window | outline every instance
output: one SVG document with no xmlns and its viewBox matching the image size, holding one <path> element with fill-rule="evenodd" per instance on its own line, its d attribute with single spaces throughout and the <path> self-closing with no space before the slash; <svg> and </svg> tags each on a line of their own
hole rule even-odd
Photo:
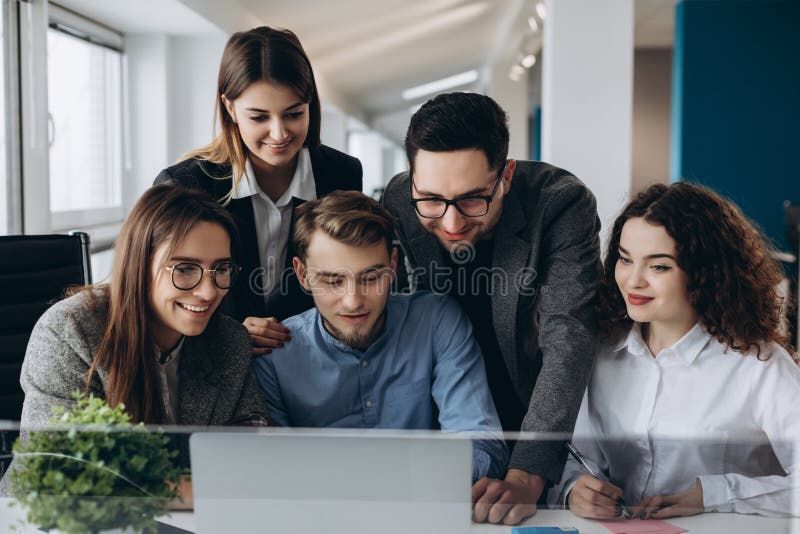
<svg viewBox="0 0 800 534">
<path fill-rule="evenodd" d="M 57 231 L 118 221 L 122 219 L 122 67 L 121 36 L 50 4 L 50 27 L 47 32 L 48 123 L 49 169 L 49 195 L 52 228 Z"/>
<path fill-rule="evenodd" d="M 4 96 L 0 103 L 0 235 L 6 235 L 15 230 L 13 222 L 14 206 L 13 201 L 14 197 L 13 190 L 12 173 L 9 172 L 10 164 L 9 157 L 9 121 L 7 104 L 9 97 L 7 87 L 9 83 L 8 75 L 9 71 L 6 59 L 8 51 L 9 39 L 7 8 L 7 3 L 3 0 L 0 4 L 0 90 Z"/>
</svg>

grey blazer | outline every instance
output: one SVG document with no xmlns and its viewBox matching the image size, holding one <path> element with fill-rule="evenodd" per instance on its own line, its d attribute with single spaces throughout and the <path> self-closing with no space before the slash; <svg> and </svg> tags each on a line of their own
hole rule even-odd
<svg viewBox="0 0 800 534">
<path fill-rule="evenodd" d="M 565 171 L 542 162 L 518 161 L 509 193 L 504 197 L 502 213 L 496 228 L 492 267 L 500 276 L 492 275 L 492 316 L 497 340 L 516 395 L 528 409 L 520 430 L 534 432 L 572 432 L 593 361 L 596 327 L 593 305 L 600 271 L 598 234 L 600 227 L 594 196 L 579 180 Z M 396 230 L 408 263 L 411 289 L 437 289 L 436 273 L 450 264 L 436 238 L 421 227 L 412 205 L 408 172 L 395 175 L 385 190 L 384 204 L 396 218 Z M 509 466 L 537 474 L 556 484 L 561 478 L 566 452 L 561 442 L 521 442 L 516 443 Z"/>
<path fill-rule="evenodd" d="M 21 423 L 23 429 L 46 424 L 51 415 L 51 407 L 56 404 L 69 408 L 74 403 L 70 393 L 76 390 L 83 391 L 87 374 L 101 341 L 107 322 L 108 301 L 106 295 L 96 291 L 97 314 L 92 311 L 88 294 L 80 293 L 57 303 L 45 312 L 34 327 L 23 363 L 20 381 L 25 394 Z M 182 347 L 178 371 L 179 394 L 177 423 L 181 425 L 223 425 L 236 416 L 252 413 L 265 414 L 265 405 L 251 369 L 252 347 L 245 329 L 241 324 L 224 315 L 216 314 L 201 335 L 186 338 Z M 101 368 L 93 380 L 90 391 L 102 398 L 108 382 L 108 373 Z"/>
<path fill-rule="evenodd" d="M 20 379 L 25 395 L 21 419 L 22 440 L 30 429 L 47 424 L 52 414 L 52 406 L 72 407 L 72 391 L 84 391 L 86 375 L 96 354 L 107 324 L 108 298 L 103 291 L 94 291 L 94 311 L 88 295 L 83 292 L 56 303 L 41 316 L 34 328 L 27 348 Z M 186 338 L 182 347 L 178 370 L 179 393 L 177 425 L 224 425 L 236 417 L 254 413 L 265 415 L 265 404 L 251 369 L 252 346 L 246 331 L 240 323 L 217 312 L 201 335 Z M 100 368 L 91 383 L 90 392 L 103 399 L 108 380 L 108 373 Z M 0 496 L 9 492 L 6 476 L 0 483 Z"/>
</svg>

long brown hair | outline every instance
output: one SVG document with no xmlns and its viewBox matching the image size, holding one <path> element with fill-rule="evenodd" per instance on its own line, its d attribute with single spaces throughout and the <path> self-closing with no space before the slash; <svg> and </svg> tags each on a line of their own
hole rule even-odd
<svg viewBox="0 0 800 534">
<path fill-rule="evenodd" d="M 133 208 L 123 225 L 115 244 L 114 261 L 110 285 L 98 287 L 108 293 L 108 322 L 97 353 L 87 375 L 86 388 L 88 394 L 92 379 L 99 368 L 108 373 L 108 383 L 105 393 L 106 400 L 113 406 L 122 403 L 135 422 L 162 423 L 165 416 L 157 364 L 154 354 L 156 345 L 151 332 L 153 317 L 150 307 L 150 296 L 153 277 L 152 262 L 157 249 L 166 243 L 168 253 L 163 257 L 168 258 L 195 224 L 202 221 L 216 223 L 226 229 L 231 241 L 231 253 L 234 257 L 238 243 L 235 223 L 228 212 L 204 192 L 187 189 L 168 183 L 154 186 L 145 192 Z"/>
<path fill-rule="evenodd" d="M 626 312 L 626 306 L 615 280 L 615 268 L 619 258 L 620 237 L 624 224 L 631 218 L 642 218 L 649 223 L 662 226 L 676 243 L 678 265 L 687 274 L 687 290 L 691 304 L 700 317 L 700 321 L 711 335 L 735 351 L 746 353 L 754 349 L 760 358 L 762 343 L 776 342 L 792 353 L 788 338 L 780 329 L 782 298 L 775 289 L 784 277 L 781 267 L 771 254 L 771 250 L 755 225 L 748 220 L 736 205 L 707 188 L 689 183 L 682 182 L 669 185 L 654 185 L 637 195 L 623 210 L 614 223 L 606 257 L 598 297 L 598 319 L 602 333 L 614 335 L 633 324 Z"/>
<path fill-rule="evenodd" d="M 309 103 L 309 127 L 304 146 L 315 147 L 320 145 L 321 107 L 313 71 L 309 60 L 297 36 L 289 30 L 262 26 L 248 31 L 232 34 L 225 48 L 220 63 L 215 109 L 215 130 L 219 120 L 220 132 L 209 145 L 183 155 L 180 159 L 196 158 L 222 164 L 230 164 L 232 176 L 216 176 L 216 178 L 233 178 L 232 189 L 224 199 L 227 203 L 244 174 L 248 150 L 242 141 L 238 128 L 222 102 L 223 94 L 230 101 L 237 99 L 249 86 L 260 80 L 286 86 L 292 89 L 304 103 Z"/>
</svg>

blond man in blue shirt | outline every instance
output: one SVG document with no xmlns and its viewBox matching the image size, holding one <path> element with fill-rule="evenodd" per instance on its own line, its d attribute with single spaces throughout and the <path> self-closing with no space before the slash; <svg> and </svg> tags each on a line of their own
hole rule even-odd
<svg viewBox="0 0 800 534">
<path fill-rule="evenodd" d="M 398 255 L 392 249 L 393 219 L 376 201 L 360 193 L 338 191 L 298 207 L 294 233 L 295 254 L 292 265 L 304 289 L 313 295 L 315 308 L 286 320 L 292 340 L 253 361 L 256 375 L 265 396 L 272 421 L 281 426 L 360 428 L 435 429 L 486 433 L 473 443 L 472 481 L 488 476 L 503 477 L 509 456 L 502 436 L 501 427 L 487 383 L 484 362 L 469 320 L 455 301 L 426 291 L 408 295 L 390 295 Z"/>
</svg>

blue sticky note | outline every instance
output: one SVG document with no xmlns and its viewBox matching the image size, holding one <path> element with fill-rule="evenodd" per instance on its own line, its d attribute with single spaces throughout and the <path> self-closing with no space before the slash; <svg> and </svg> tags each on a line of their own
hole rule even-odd
<svg viewBox="0 0 800 534">
<path fill-rule="evenodd" d="M 574 528 L 546 527 L 539 527 L 531 526 L 529 527 L 513 527 L 511 531 L 512 534 L 579 534 L 578 530 Z"/>
</svg>

